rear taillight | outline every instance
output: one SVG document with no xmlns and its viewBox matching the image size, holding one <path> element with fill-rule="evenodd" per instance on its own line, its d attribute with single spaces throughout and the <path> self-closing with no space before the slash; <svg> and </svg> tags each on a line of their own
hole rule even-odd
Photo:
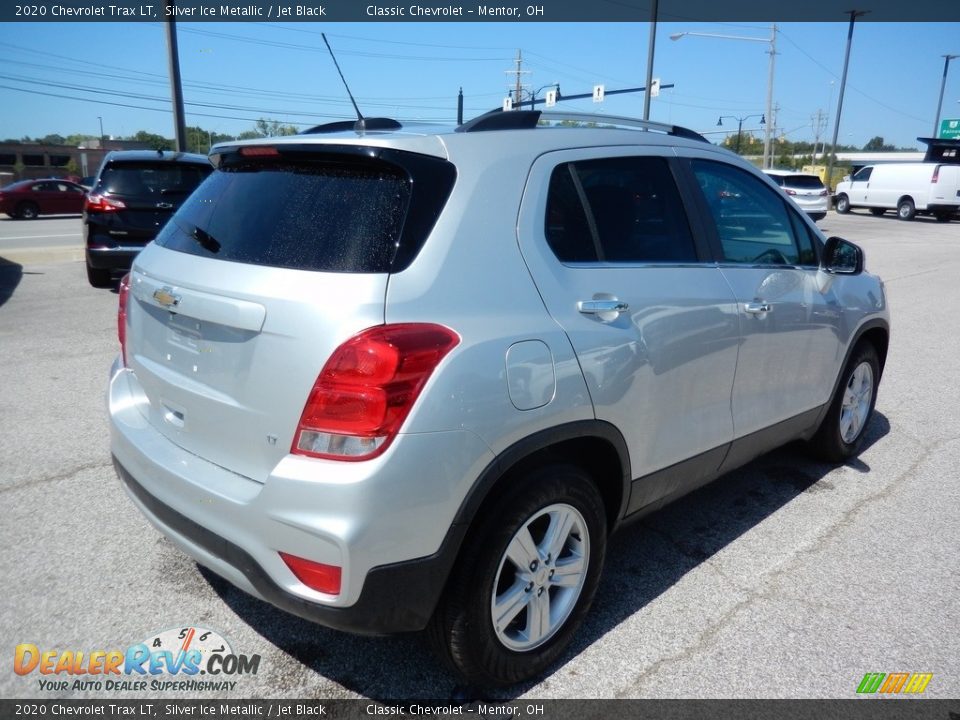
<svg viewBox="0 0 960 720">
<path fill-rule="evenodd" d="M 85 201 L 85 211 L 90 212 L 114 212 L 127 207 L 123 201 L 97 194 L 87 194 Z"/>
<path fill-rule="evenodd" d="M 797 194 L 794 190 L 787 188 L 785 188 L 785 192 L 787 195 L 794 196 Z"/>
<path fill-rule="evenodd" d="M 120 282 L 118 290 L 118 307 L 117 326 L 118 338 L 121 350 L 121 355 L 124 367 L 127 366 L 126 346 L 127 328 L 127 308 L 130 285 L 130 274 L 126 273 Z"/>
<path fill-rule="evenodd" d="M 823 189 L 819 194 L 820 197 L 826 196 L 828 195 L 828 191 L 825 189 Z"/>
<path fill-rule="evenodd" d="M 937 165 L 934 170 L 932 175 L 931 182 L 933 184 L 937 183 L 939 178 L 939 173 L 940 167 L 941 166 Z"/>
<path fill-rule="evenodd" d="M 334 351 L 319 375 L 309 395 L 293 440 L 292 453 L 314 457 L 344 460 L 366 460 L 383 452 L 399 430 L 427 380 L 445 355 L 459 343 L 459 336 L 447 327 L 429 324 L 397 324 L 380 326 L 365 330 L 345 342 Z"/>
<path fill-rule="evenodd" d="M 281 551 L 279 554 L 284 562 L 299 580 L 309 587 L 320 592 L 333 595 L 339 595 L 341 587 L 341 567 L 329 565 L 312 561 L 285 553 Z"/>
</svg>

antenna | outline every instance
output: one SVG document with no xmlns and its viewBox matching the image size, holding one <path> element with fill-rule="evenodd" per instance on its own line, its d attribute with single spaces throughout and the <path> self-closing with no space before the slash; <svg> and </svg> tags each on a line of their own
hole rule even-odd
<svg viewBox="0 0 960 720">
<path fill-rule="evenodd" d="M 348 94 L 348 96 L 356 112 L 358 120 L 355 128 L 361 133 L 365 128 L 364 118 L 359 109 L 342 72 L 330 45 L 324 33 L 320 33 L 327 48 Z"/>
</svg>

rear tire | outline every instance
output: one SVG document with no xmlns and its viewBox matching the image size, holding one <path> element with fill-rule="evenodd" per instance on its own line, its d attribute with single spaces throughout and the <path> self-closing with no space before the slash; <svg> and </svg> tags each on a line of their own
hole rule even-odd
<svg viewBox="0 0 960 720">
<path fill-rule="evenodd" d="M 897 208 L 898 218 L 905 221 L 913 220 L 916 214 L 915 206 L 912 200 L 907 198 L 900 201 Z"/>
<path fill-rule="evenodd" d="M 590 605 L 599 582 L 605 553 L 607 531 L 605 505 L 595 485 L 583 470 L 573 465 L 559 463 L 542 466 L 519 478 L 491 507 L 486 508 L 469 535 L 426 634 L 438 657 L 467 681 L 481 687 L 510 685 L 535 677 L 550 666 L 566 648 Z"/>
<path fill-rule="evenodd" d="M 32 220 L 37 218 L 39 214 L 39 208 L 34 202 L 22 202 L 17 207 L 16 212 L 16 216 L 21 219 L 28 220 Z"/>
<path fill-rule="evenodd" d="M 836 202 L 835 208 L 838 213 L 842 214 L 846 214 L 850 212 L 851 207 L 849 199 L 845 194 L 842 194 L 837 197 Z"/>
<path fill-rule="evenodd" d="M 861 450 L 866 428 L 871 420 L 875 405 L 880 374 L 879 356 L 873 344 L 863 343 L 855 349 L 843 372 L 841 379 L 826 415 L 816 434 L 810 441 L 810 448 L 814 455 L 823 460 L 833 463 L 841 463 L 856 455 Z"/>
<path fill-rule="evenodd" d="M 96 288 L 107 288 L 112 286 L 112 277 L 109 269 L 103 269 L 93 268 L 88 264 L 86 267 L 88 281 L 90 285 Z"/>
</svg>

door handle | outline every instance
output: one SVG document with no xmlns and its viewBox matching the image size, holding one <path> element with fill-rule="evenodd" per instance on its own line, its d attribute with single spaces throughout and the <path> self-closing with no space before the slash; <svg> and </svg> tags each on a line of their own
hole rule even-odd
<svg viewBox="0 0 960 720">
<path fill-rule="evenodd" d="M 766 302 L 748 302 L 744 304 L 744 312 L 751 314 L 762 314 L 772 312 L 773 306 Z"/>
<path fill-rule="evenodd" d="M 577 308 L 579 312 L 585 314 L 618 313 L 627 311 L 629 307 L 628 303 L 616 300 L 592 300 L 588 301 L 578 301 Z"/>
</svg>

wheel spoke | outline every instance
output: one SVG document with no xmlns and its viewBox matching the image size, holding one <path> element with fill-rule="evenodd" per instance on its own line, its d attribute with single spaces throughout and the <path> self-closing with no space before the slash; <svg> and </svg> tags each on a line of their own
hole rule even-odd
<svg viewBox="0 0 960 720">
<path fill-rule="evenodd" d="M 585 569 L 586 564 L 584 559 L 581 555 L 576 555 L 557 563 L 554 574 L 551 580 L 551 584 L 555 586 L 566 587 L 576 587 L 579 583 Z"/>
<path fill-rule="evenodd" d="M 542 545 L 544 550 L 555 560 L 560 557 L 565 547 L 571 531 L 574 525 L 575 519 L 572 514 L 568 512 L 559 511 L 550 515 L 550 523 Z"/>
<path fill-rule="evenodd" d="M 517 533 L 507 548 L 506 554 L 508 559 L 518 568 L 527 572 L 532 562 L 541 560 L 537 546 L 532 537 L 528 527 L 523 527 Z"/>
<path fill-rule="evenodd" d="M 526 582 L 518 581 L 502 594 L 496 597 L 494 605 L 494 622 L 498 632 L 502 632 L 530 602 L 531 594 L 526 591 Z"/>
<path fill-rule="evenodd" d="M 534 643 L 538 642 L 548 634 L 551 629 L 550 608 L 550 593 L 544 590 L 541 594 L 532 596 L 528 607 L 527 638 L 529 642 Z"/>
</svg>

